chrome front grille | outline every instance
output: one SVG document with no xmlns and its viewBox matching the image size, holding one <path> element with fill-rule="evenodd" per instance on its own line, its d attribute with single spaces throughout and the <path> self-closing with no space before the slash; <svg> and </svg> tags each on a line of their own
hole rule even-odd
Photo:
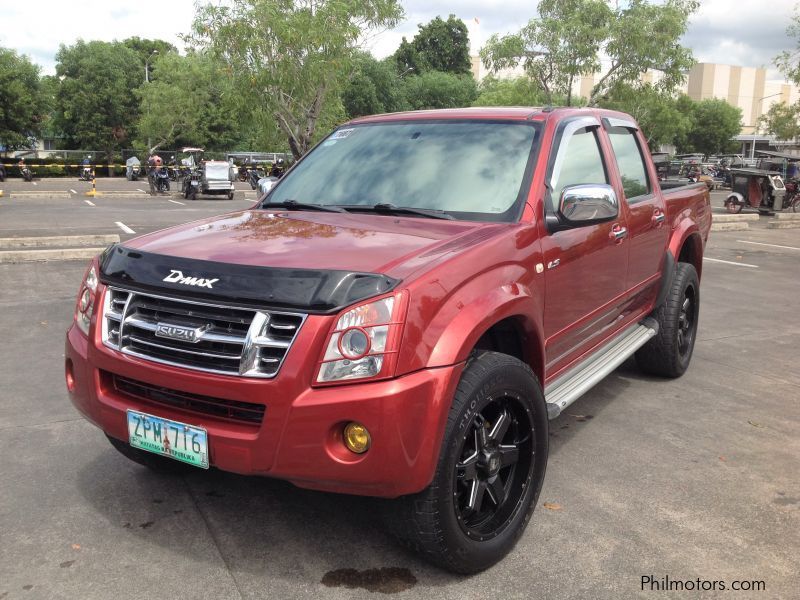
<svg viewBox="0 0 800 600">
<path fill-rule="evenodd" d="M 103 306 L 102 339 L 106 346 L 127 354 L 166 364 L 214 373 L 247 377 L 271 378 L 276 375 L 306 316 L 302 314 L 260 310 L 179 299 L 109 287 L 105 293 Z"/>
</svg>

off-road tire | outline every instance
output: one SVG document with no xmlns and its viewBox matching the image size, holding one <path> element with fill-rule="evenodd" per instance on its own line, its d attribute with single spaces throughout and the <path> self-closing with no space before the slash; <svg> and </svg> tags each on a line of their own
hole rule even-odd
<svg viewBox="0 0 800 600">
<path fill-rule="evenodd" d="M 635 353 L 636 361 L 641 370 L 648 374 L 672 378 L 677 378 L 684 374 L 690 363 L 697 331 L 700 301 L 699 279 L 693 265 L 681 262 L 677 264 L 667 297 L 652 315 L 659 323 L 659 333 Z M 690 304 L 687 315 L 683 315 L 684 305 L 688 298 Z M 692 319 L 688 331 L 685 329 L 686 317 Z"/>
<path fill-rule="evenodd" d="M 451 406 L 435 473 L 431 484 L 420 493 L 395 499 L 387 507 L 387 524 L 401 543 L 427 560 L 449 571 L 464 574 L 480 572 L 500 561 L 514 546 L 526 528 L 539 496 L 545 473 L 548 449 L 548 422 L 545 402 L 541 387 L 535 375 L 527 365 L 511 356 L 494 352 L 481 351 L 470 358 L 460 380 Z M 515 436 L 526 427 L 531 428 L 527 444 L 518 446 L 518 462 L 506 472 L 508 506 L 498 518 L 505 520 L 485 537 L 467 527 L 467 511 L 462 513 L 457 492 L 463 482 L 464 470 L 457 467 L 464 464 L 465 440 L 470 439 L 471 429 L 477 437 L 482 413 L 507 400 L 502 406 L 515 407 L 505 413 L 517 415 L 507 430 Z M 482 500 L 499 515 L 501 511 L 492 494 Z M 486 421 L 484 427 L 491 435 L 494 431 Z M 509 432 L 497 436 L 500 440 L 508 439 Z M 478 482 L 476 476 L 468 480 Z"/>
<path fill-rule="evenodd" d="M 136 448 L 125 442 L 108 435 L 106 436 L 113 447 L 121 454 L 130 460 L 155 472 L 173 474 L 178 474 L 186 472 L 193 468 L 190 466 L 173 459 L 162 456 Z"/>
</svg>

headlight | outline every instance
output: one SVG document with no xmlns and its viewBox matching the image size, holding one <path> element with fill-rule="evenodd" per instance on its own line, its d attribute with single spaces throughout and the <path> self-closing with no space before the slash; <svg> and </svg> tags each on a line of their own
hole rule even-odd
<svg viewBox="0 0 800 600">
<path fill-rule="evenodd" d="M 88 336 L 91 319 L 94 311 L 98 281 L 97 273 L 98 267 L 97 259 L 94 259 L 86 273 L 80 287 L 75 312 L 75 321 L 79 329 Z"/>
<path fill-rule="evenodd" d="M 400 293 L 360 305 L 348 310 L 339 316 L 333 332 L 329 336 L 316 380 L 317 383 L 328 383 L 337 381 L 391 376 L 400 340 L 402 325 L 402 313 L 405 309 L 404 295 Z"/>
</svg>

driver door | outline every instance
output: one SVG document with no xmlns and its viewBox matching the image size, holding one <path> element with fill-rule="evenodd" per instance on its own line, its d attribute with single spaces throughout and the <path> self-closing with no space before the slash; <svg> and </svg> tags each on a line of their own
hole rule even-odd
<svg viewBox="0 0 800 600">
<path fill-rule="evenodd" d="M 547 378 L 551 377 L 601 341 L 611 332 L 621 317 L 622 300 L 625 292 L 628 258 L 627 228 L 623 208 L 617 200 L 617 215 L 602 222 L 590 222 L 584 225 L 573 223 L 565 227 L 550 227 L 542 239 L 545 271 L 545 303 L 544 320 Z M 563 192 L 573 186 L 592 184 L 612 184 L 600 137 L 600 122 L 593 117 L 578 117 L 559 124 L 554 140 L 555 157 L 551 159 L 547 178 L 546 223 L 559 223 L 558 209 Z"/>
</svg>

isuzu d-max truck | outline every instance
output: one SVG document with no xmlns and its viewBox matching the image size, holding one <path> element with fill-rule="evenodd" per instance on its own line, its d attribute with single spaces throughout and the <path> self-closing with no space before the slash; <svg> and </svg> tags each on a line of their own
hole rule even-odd
<svg viewBox="0 0 800 600">
<path fill-rule="evenodd" d="M 66 384 L 73 403 L 126 457 L 157 470 L 178 464 L 286 479 L 304 488 L 391 498 L 390 523 L 403 542 L 440 566 L 463 574 L 483 570 L 503 558 L 525 529 L 541 491 L 548 454 L 548 422 L 631 355 L 646 373 L 677 378 L 688 368 L 697 332 L 703 250 L 712 224 L 708 190 L 702 183 L 663 191 L 638 125 L 626 114 L 592 109 L 477 108 L 361 117 L 337 129 L 305 156 L 254 207 L 149 234 L 112 246 L 90 263 L 79 289 L 74 319 L 66 338 Z"/>
</svg>

